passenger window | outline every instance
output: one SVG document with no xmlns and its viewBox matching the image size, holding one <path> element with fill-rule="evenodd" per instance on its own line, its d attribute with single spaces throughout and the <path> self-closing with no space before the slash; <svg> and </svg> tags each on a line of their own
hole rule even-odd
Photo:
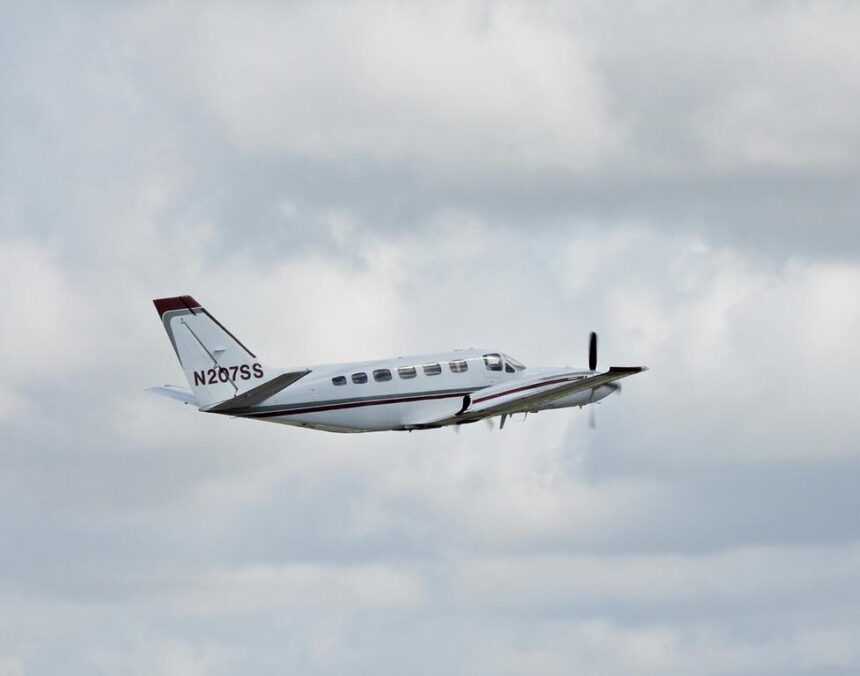
<svg viewBox="0 0 860 676">
<path fill-rule="evenodd" d="M 455 373 L 460 373 L 465 372 L 469 369 L 466 360 L 451 360 L 449 363 L 450 370 Z"/>
<path fill-rule="evenodd" d="M 373 371 L 373 376 L 375 381 L 380 382 L 391 381 L 392 377 L 391 371 L 388 369 L 378 369 Z"/>
<path fill-rule="evenodd" d="M 401 379 L 408 379 L 415 378 L 417 374 L 416 368 L 413 366 L 407 366 L 398 368 L 398 374 Z"/>
<path fill-rule="evenodd" d="M 438 362 L 433 364 L 427 364 L 423 365 L 423 370 L 425 375 L 432 376 L 441 374 L 441 366 Z"/>
<path fill-rule="evenodd" d="M 483 356 L 487 369 L 491 371 L 502 371 L 503 367 L 502 362 L 502 357 L 498 354 L 485 354 Z"/>
<path fill-rule="evenodd" d="M 510 364 L 506 363 L 505 366 L 505 372 L 508 373 L 515 373 L 515 369 Z"/>
<path fill-rule="evenodd" d="M 332 380 L 333 385 L 337 386 L 341 386 L 346 385 L 347 381 L 345 376 L 336 376 L 338 377 L 333 377 Z"/>
<path fill-rule="evenodd" d="M 368 383 L 368 375 L 364 372 L 359 372 L 358 373 L 354 373 L 351 377 L 353 383 L 358 384 Z"/>
</svg>

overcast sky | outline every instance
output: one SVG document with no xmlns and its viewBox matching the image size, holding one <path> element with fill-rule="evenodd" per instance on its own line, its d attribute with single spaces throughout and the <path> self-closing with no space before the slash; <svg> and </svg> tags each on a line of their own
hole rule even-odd
<svg viewBox="0 0 860 676">
<path fill-rule="evenodd" d="M 40 674 L 852 674 L 860 672 L 860 450 L 860 4 L 848 2 L 109 3 L 14 3 L 0 1 L 0 346 L 0 676 Z M 185 383 L 150 299 L 191 293 L 267 362 L 279 366 L 365 359 L 473 346 L 496 346 L 530 365 L 584 364 L 589 330 L 601 332 L 601 364 L 650 366 L 598 407 L 594 432 L 583 410 L 546 412 L 491 432 L 482 425 L 409 434 L 337 435 L 211 416 L 143 392 L 148 386 Z"/>
</svg>

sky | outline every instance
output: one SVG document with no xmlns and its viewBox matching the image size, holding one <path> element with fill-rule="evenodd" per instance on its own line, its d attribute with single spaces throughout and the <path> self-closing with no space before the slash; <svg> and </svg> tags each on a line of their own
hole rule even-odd
<svg viewBox="0 0 860 676">
<path fill-rule="evenodd" d="M 860 421 L 856 388 L 860 365 L 860 5 L 850 2 L 314 2 L 9 2 L 0 2 L 0 340 L 7 357 L 0 361 L 0 676 L 55 674 L 767 674 L 840 675 L 860 672 Z M 600 364 L 650 366 L 597 407 L 595 431 L 582 410 L 544 412 L 499 429 L 339 435 L 211 416 L 144 392 L 149 386 L 185 383 L 150 299 L 190 293 L 270 365 L 292 366 L 493 345 L 532 366 L 586 363 L 588 331 L 600 332 Z"/>
</svg>

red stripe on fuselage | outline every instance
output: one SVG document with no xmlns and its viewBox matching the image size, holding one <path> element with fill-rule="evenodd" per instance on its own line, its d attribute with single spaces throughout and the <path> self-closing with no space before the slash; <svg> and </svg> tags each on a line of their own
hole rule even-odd
<svg viewBox="0 0 860 676">
<path fill-rule="evenodd" d="M 337 403 L 294 409 L 289 409 L 277 411 L 268 411 L 257 413 L 251 412 L 241 415 L 245 417 L 261 418 L 290 416 L 307 413 L 313 413 L 352 408 L 399 403 L 403 403 L 459 397 L 465 396 L 470 391 L 465 391 L 458 393 L 451 393 L 435 395 L 426 395 L 415 397 L 405 397 L 381 400 L 368 400 L 356 402 Z"/>
<path fill-rule="evenodd" d="M 577 377 L 566 377 L 563 378 L 542 382 L 516 388 L 478 398 L 472 401 L 473 403 L 477 403 L 519 392 L 544 387 L 550 385 L 563 383 L 572 381 Z"/>
</svg>

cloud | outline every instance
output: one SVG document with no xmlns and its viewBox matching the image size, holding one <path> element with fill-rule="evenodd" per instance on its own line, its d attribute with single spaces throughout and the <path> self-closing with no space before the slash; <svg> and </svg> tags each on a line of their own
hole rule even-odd
<svg viewBox="0 0 860 676">
<path fill-rule="evenodd" d="M 84 327 L 89 327 L 85 335 L 92 335 L 95 320 L 83 296 L 71 283 L 57 264 L 56 259 L 46 248 L 25 240 L 6 240 L 0 254 L 0 265 L 9 279 L 15 281 L 15 292 L 4 295 L 0 309 L 3 320 L 0 326 L 0 340 L 14 359 L 3 360 L 2 375 L 6 382 L 19 382 L 27 376 L 47 377 L 67 375 L 92 359 L 95 351 L 86 345 Z M 75 345 L 71 351 L 63 346 Z"/>
<path fill-rule="evenodd" d="M 314 564 L 291 564 L 280 566 L 256 566 L 233 570 L 211 571 L 191 582 L 192 591 L 187 602 L 181 603 L 186 611 L 205 614 L 246 613 L 264 609 L 282 610 L 290 608 L 314 611 L 329 607 L 344 607 L 351 610 L 363 607 L 413 606 L 422 604 L 426 595 L 422 578 L 395 567 L 367 564 L 345 567 L 337 567 Z"/>
<path fill-rule="evenodd" d="M 24 672 L 20 661 L 14 658 L 2 658 L 0 661 L 0 673 L 4 676 L 21 676 Z"/>
<path fill-rule="evenodd" d="M 673 5 L 471 3 L 412 7 L 375 3 L 218 5 L 192 9 L 166 4 L 1 10 L 12 29 L 0 48 L 0 265 L 7 290 L 0 302 L 0 441 L 0 673 L 231 673 L 237 670 L 314 673 L 850 673 L 857 670 L 858 431 L 854 411 L 860 317 L 856 214 L 856 11 L 849 5 L 743 3 L 687 9 Z M 334 435 L 206 416 L 143 391 L 183 377 L 149 300 L 190 292 L 266 361 L 276 365 L 345 361 L 483 345 L 497 347 L 532 365 L 583 363 L 590 329 L 601 335 L 600 363 L 652 367 L 599 407 L 597 432 L 587 431 L 583 411 L 546 412 L 491 432 L 482 425 L 412 434 Z"/>
<path fill-rule="evenodd" d="M 581 360 L 588 328 L 601 328 L 605 363 L 637 359 L 654 368 L 602 407 L 600 433 L 589 438 L 576 411 L 542 414 L 493 434 L 481 428 L 388 436 L 330 436 L 239 421 L 205 420 L 188 408 L 146 398 L 129 382 L 179 375 L 172 354 L 145 294 L 149 273 L 127 282 L 126 293 L 142 300 L 125 318 L 96 325 L 109 349 L 85 379 L 39 390 L 51 426 L 32 428 L 26 418 L 4 426 L 16 452 L 6 454 L 7 477 L 27 477 L 4 488 L 6 506 L 18 505 L 2 528 L 20 545 L 5 567 L 24 599 L 66 599 L 118 608 L 131 604 L 152 619 L 167 605 L 185 610 L 186 628 L 218 625 L 239 612 L 253 621 L 300 606 L 351 619 L 333 634 L 304 625 L 316 641 L 368 665 L 374 656 L 354 648 L 356 615 L 370 613 L 385 627 L 384 613 L 475 613 L 488 618 L 505 608 L 528 608 L 530 618 L 552 635 L 552 614 L 580 613 L 566 629 L 594 654 L 582 666 L 612 672 L 692 662 L 684 644 L 733 646 L 727 627 L 696 619 L 698 632 L 716 631 L 716 639 L 691 638 L 679 625 L 685 613 L 712 618 L 717 606 L 766 614 L 786 602 L 839 610 L 852 575 L 838 564 L 858 536 L 853 521 L 832 516 L 856 513 L 856 468 L 849 420 L 827 433 L 795 416 L 795 397 L 783 390 L 827 374 L 826 353 L 853 354 L 854 295 L 834 293 L 858 281 L 852 265 L 794 260 L 774 270 L 742 254 L 638 227 L 572 236 L 557 232 L 524 241 L 518 231 L 493 229 L 475 214 L 442 215 L 431 228 L 393 240 L 361 229 L 342 231 L 339 250 L 323 246 L 304 262 L 259 266 L 242 253 L 221 260 L 232 275 L 208 286 L 207 306 L 271 361 L 302 361 L 318 352 L 372 357 L 401 345 L 454 346 L 458 335 L 496 342 L 530 363 Z M 536 648 L 511 652 L 511 664 L 534 664 L 550 672 L 581 659 L 548 638 L 535 636 Z M 807 405 L 814 420 L 840 415 L 841 399 L 850 400 L 850 382 L 835 379 L 831 388 Z M 776 663 L 764 641 L 728 663 L 712 655 L 714 669 Z M 760 415 L 781 421 L 779 428 L 737 424 L 751 400 L 766 402 Z M 822 365 L 814 374 L 779 371 L 803 347 Z M 752 392 L 725 399 L 739 369 L 759 381 Z M 479 663 L 464 641 L 442 667 Z M 847 665 L 855 658 L 825 629 L 818 635 Z M 308 288 L 294 312 L 282 312 L 284 290 Z M 812 627 L 802 616 L 783 633 L 795 643 Z M 778 561 L 802 577 L 778 582 L 767 569 Z M 489 635 L 472 626 L 476 642 L 503 640 L 514 627 Z M 309 668 L 324 671 L 344 664 L 316 654 Z M 117 637 L 84 643 L 115 656 Z M 796 325 L 798 315 L 830 327 L 821 333 Z M 614 660 L 604 656 L 609 636 L 625 646 Z M 153 232 L 153 257 L 175 237 Z M 588 253 L 589 267 L 570 276 L 578 252 Z M 108 396 L 96 419 L 82 405 Z M 242 653 L 242 638 L 218 644 L 231 654 Z M 58 550 L 74 557 L 60 572 L 53 565 Z M 473 311 L 473 299 L 485 299 L 490 320 Z M 188 261 L 193 269 L 209 261 L 203 248 Z M 834 548 L 810 558 L 802 547 L 826 545 Z M 719 576 L 726 569 L 750 571 L 750 579 Z M 772 596 L 751 594 L 767 578 Z M 832 571 L 832 592 L 822 588 L 825 568 Z M 408 653 L 421 633 L 403 636 Z M 303 288 L 317 274 L 326 284 Z"/>
<path fill-rule="evenodd" d="M 90 666 L 102 673 L 119 673 L 133 675 L 142 675 L 156 672 L 160 674 L 182 676 L 193 676 L 217 673 L 226 673 L 235 666 L 224 649 L 216 644 L 201 646 L 188 642 L 164 636 L 148 635 L 133 638 L 124 649 L 107 648 L 94 651 Z"/>
<path fill-rule="evenodd" d="M 757 168 L 857 167 L 849 139 L 856 137 L 856 79 L 845 65 L 860 59 L 851 31 L 859 16 L 849 5 L 824 9 L 803 3 L 778 11 L 748 2 L 730 10 L 715 6 L 693 12 L 684 8 L 607 6 L 590 3 L 536 8 L 520 3 L 449 3 L 411 10 L 381 2 L 361 5 L 215 6 L 202 16 L 184 17 L 195 27 L 194 78 L 233 140 L 257 152 L 346 160 L 364 157 L 475 176 L 498 171 L 527 174 L 536 170 L 571 171 L 619 167 L 624 174 L 707 172 Z"/>
<path fill-rule="evenodd" d="M 517 4 L 474 6 L 459 4 L 406 8 L 389 3 L 365 5 L 214 6 L 196 26 L 195 79 L 230 136 L 243 147 L 267 154 L 275 152 L 322 159 L 351 158 L 414 163 L 433 171 L 481 172 L 488 168 L 520 172 L 544 168 L 578 169 L 596 164 L 620 142 L 623 132 L 608 114 L 603 83 L 575 42 L 539 13 Z"/>
</svg>

